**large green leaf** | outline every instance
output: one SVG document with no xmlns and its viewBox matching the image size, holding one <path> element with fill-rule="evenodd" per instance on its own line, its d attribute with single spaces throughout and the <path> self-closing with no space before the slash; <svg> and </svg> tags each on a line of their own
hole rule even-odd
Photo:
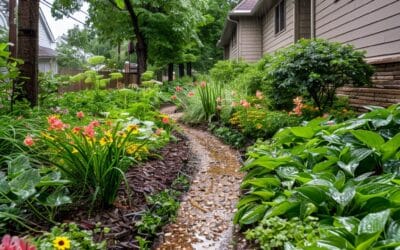
<svg viewBox="0 0 400 250">
<path fill-rule="evenodd" d="M 293 134 L 294 135 L 301 138 L 305 138 L 309 139 L 313 137 L 315 135 L 315 131 L 310 127 L 294 127 L 290 128 L 290 130 Z"/>
<path fill-rule="evenodd" d="M 285 214 L 287 211 L 299 205 L 298 203 L 286 201 L 284 201 L 272 207 L 266 212 L 265 216 L 269 218 L 270 217 L 278 216 L 281 215 Z"/>
<path fill-rule="evenodd" d="M 384 140 L 378 133 L 366 130 L 354 130 L 350 132 L 360 141 L 369 147 L 375 149 L 380 149 L 381 147 L 385 142 Z"/>
<path fill-rule="evenodd" d="M 264 205 L 259 205 L 250 209 L 242 216 L 240 220 L 240 224 L 246 224 L 244 225 L 252 224 L 260 220 L 264 217 L 265 213 L 266 209 L 267 211 L 268 206 Z"/>
<path fill-rule="evenodd" d="M 393 137 L 393 138 L 388 141 L 383 145 L 382 144 L 381 150 L 383 154 L 383 160 L 386 161 L 390 159 L 390 158 L 394 156 L 400 147 L 400 132 Z"/>
<path fill-rule="evenodd" d="M 265 188 L 273 186 L 280 186 L 280 180 L 276 177 L 266 177 L 264 178 L 257 178 L 249 180 L 244 181 L 241 185 L 241 188 L 245 188 L 251 186 Z"/>
<path fill-rule="evenodd" d="M 384 229 L 388 219 L 390 215 L 390 210 L 388 209 L 381 212 L 375 213 L 371 213 L 365 216 L 360 222 L 358 229 L 358 233 L 359 235 L 366 234 L 372 234 L 379 233 L 383 232 Z"/>
<path fill-rule="evenodd" d="M 358 228 L 360 222 L 357 218 L 353 217 L 335 217 L 335 219 L 333 225 L 335 227 L 342 227 L 346 229 L 349 232 L 353 234 L 357 234 Z"/>
<path fill-rule="evenodd" d="M 15 177 L 24 171 L 31 168 L 30 162 L 28 157 L 24 155 L 20 155 L 15 158 L 7 162 L 8 166 L 8 175 L 11 179 Z"/>
<path fill-rule="evenodd" d="M 317 206 L 325 202 L 329 199 L 329 197 L 326 192 L 320 189 L 320 188 L 309 186 L 303 186 L 296 189 L 296 191 L 302 195 L 302 196 L 307 198 Z"/>
<path fill-rule="evenodd" d="M 329 192 L 332 199 L 337 202 L 340 206 L 344 208 L 345 207 L 352 201 L 356 193 L 355 187 L 348 187 L 342 192 L 340 192 L 333 188 L 329 189 Z"/>
<path fill-rule="evenodd" d="M 272 171 L 273 170 L 277 167 L 287 163 L 291 161 L 291 157 L 275 158 L 268 156 L 263 156 L 245 165 L 242 169 L 244 171 L 248 170 L 256 166 L 259 166 L 267 169 Z"/>
<path fill-rule="evenodd" d="M 54 192 L 48 196 L 44 204 L 50 206 L 55 207 L 63 205 L 72 203 L 72 200 L 66 194 L 62 189 L 61 189 Z"/>
<path fill-rule="evenodd" d="M 354 176 L 356 170 L 359 166 L 359 162 L 357 161 L 350 161 L 349 163 L 345 163 L 341 161 L 338 161 L 337 163 L 339 167 L 347 173 L 352 176 Z"/>
<path fill-rule="evenodd" d="M 24 172 L 9 182 L 10 190 L 21 199 L 24 200 L 28 198 L 36 193 L 36 188 L 35 190 L 36 185 L 40 182 L 40 178 L 39 171 L 35 169 L 31 169 Z"/>
<path fill-rule="evenodd" d="M 389 225 L 386 232 L 386 238 L 389 239 L 393 239 L 399 242 L 400 240 L 400 222 L 398 221 L 392 221 Z"/>
</svg>

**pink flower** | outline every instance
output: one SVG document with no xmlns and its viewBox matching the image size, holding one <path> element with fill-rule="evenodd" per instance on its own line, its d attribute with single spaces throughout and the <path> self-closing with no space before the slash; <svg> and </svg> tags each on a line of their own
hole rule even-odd
<svg viewBox="0 0 400 250">
<path fill-rule="evenodd" d="M 88 137 L 91 138 L 92 138 L 96 135 L 95 134 L 94 126 L 89 125 L 85 127 L 84 126 L 84 130 L 83 134 Z"/>
<path fill-rule="evenodd" d="M 169 124 L 170 120 L 168 116 L 163 116 L 162 121 L 162 123 L 167 124 Z"/>
<path fill-rule="evenodd" d="M 231 105 L 231 107 L 237 107 L 238 105 L 238 103 L 236 102 L 232 102 Z"/>
<path fill-rule="evenodd" d="M 48 116 L 48 120 L 49 126 L 50 124 L 49 130 L 62 130 L 66 127 L 67 127 L 62 121 L 55 116 L 50 116 L 49 118 Z"/>
<path fill-rule="evenodd" d="M 176 100 L 177 98 L 177 96 L 176 95 L 172 95 L 171 98 L 171 100 Z"/>
<path fill-rule="evenodd" d="M 164 130 L 162 128 L 158 128 L 155 132 L 156 135 L 159 136 L 161 135 Z"/>
<path fill-rule="evenodd" d="M 82 111 L 80 111 L 76 113 L 76 117 L 79 119 L 83 119 L 85 115 L 84 114 Z"/>
<path fill-rule="evenodd" d="M 23 241 L 23 240 L 16 236 L 11 237 L 10 235 L 5 235 L 2 239 L 2 241 L 0 245 L 0 250 L 35 250 L 37 249 L 33 246 L 31 246 L 27 243 Z"/>
<path fill-rule="evenodd" d="M 188 97 L 193 97 L 195 95 L 194 92 L 191 91 L 188 93 Z"/>
<path fill-rule="evenodd" d="M 180 86 L 176 86 L 176 89 L 175 87 L 176 92 L 182 92 L 183 90 L 184 89 Z"/>
<path fill-rule="evenodd" d="M 296 115 L 301 116 L 302 114 L 302 109 L 304 108 L 303 99 L 300 97 L 295 97 L 297 98 L 293 99 L 293 103 L 295 104 L 295 109 L 294 107 L 293 111 Z"/>
<path fill-rule="evenodd" d="M 201 89 L 202 88 L 205 88 L 207 85 L 208 84 L 204 81 L 203 80 L 200 84 Z"/>
<path fill-rule="evenodd" d="M 26 146 L 30 147 L 34 145 L 35 143 L 33 139 L 30 135 L 27 135 L 24 140 L 23 142 Z"/>
<path fill-rule="evenodd" d="M 93 121 L 88 125 L 94 127 L 99 127 L 100 126 L 100 122 L 96 120 Z"/>
<path fill-rule="evenodd" d="M 250 103 L 245 100 L 241 100 L 240 103 L 244 108 L 248 108 L 252 105 Z"/>
</svg>

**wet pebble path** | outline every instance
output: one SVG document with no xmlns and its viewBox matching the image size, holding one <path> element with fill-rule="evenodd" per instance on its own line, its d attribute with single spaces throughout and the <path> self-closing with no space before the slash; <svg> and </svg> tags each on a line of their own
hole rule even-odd
<svg viewBox="0 0 400 250">
<path fill-rule="evenodd" d="M 162 250 L 170 250 L 181 249 L 189 250 L 194 249 L 198 250 L 203 249 L 231 249 L 234 247 L 232 242 L 233 228 L 232 219 L 240 193 L 239 187 L 243 176 L 239 171 L 240 166 L 239 155 L 236 151 L 227 146 L 222 143 L 208 132 L 180 125 L 185 135 L 189 138 L 191 150 L 198 163 L 197 173 L 193 177 L 191 188 L 183 199 L 175 223 L 168 225 L 165 229 L 157 249 Z M 179 118 L 179 114 L 174 114 L 174 108 L 170 107 L 162 110 L 163 113 L 170 114 L 173 119 Z"/>
</svg>

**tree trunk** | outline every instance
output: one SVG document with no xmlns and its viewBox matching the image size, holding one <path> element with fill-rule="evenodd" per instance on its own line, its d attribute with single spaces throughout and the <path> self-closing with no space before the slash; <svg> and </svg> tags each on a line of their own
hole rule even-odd
<svg viewBox="0 0 400 250">
<path fill-rule="evenodd" d="M 21 99 L 26 98 L 30 103 L 32 107 L 37 105 L 38 101 L 38 50 L 39 46 L 38 43 L 39 9 L 39 0 L 19 0 L 18 13 L 18 41 L 17 58 L 21 59 L 25 62 L 20 67 L 20 78 L 19 82 L 23 83 L 20 91 L 20 95 L 16 98 Z"/>
<path fill-rule="evenodd" d="M 179 78 L 181 78 L 185 76 L 185 68 L 183 63 L 181 63 L 177 66 L 179 66 Z"/>
<path fill-rule="evenodd" d="M 187 73 L 186 72 L 187 76 L 193 77 L 192 76 L 192 63 L 190 62 L 187 63 L 187 69 L 186 67 Z"/>
<path fill-rule="evenodd" d="M 172 81 L 174 80 L 173 78 L 173 74 L 174 68 L 172 63 L 171 63 L 169 64 L 168 65 L 168 81 Z"/>
<path fill-rule="evenodd" d="M 121 59 L 121 42 L 118 42 L 117 48 L 117 52 L 118 56 L 117 54 L 117 59 L 118 65 L 120 63 Z"/>
<path fill-rule="evenodd" d="M 136 39 L 136 46 L 137 62 L 138 66 L 137 79 L 137 84 L 140 85 L 141 83 L 141 74 L 147 70 L 147 56 L 148 52 L 147 49 L 147 44 L 145 40 L 144 36 L 141 31 L 139 25 L 138 17 L 133 8 L 133 6 L 130 0 L 124 0 L 125 5 L 129 13 L 133 27 Z"/>
</svg>

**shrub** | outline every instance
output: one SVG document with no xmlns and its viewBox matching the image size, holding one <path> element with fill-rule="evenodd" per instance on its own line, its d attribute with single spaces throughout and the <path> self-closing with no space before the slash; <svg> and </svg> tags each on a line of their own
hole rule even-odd
<svg viewBox="0 0 400 250">
<path fill-rule="evenodd" d="M 309 40 L 303 39 L 288 48 L 278 51 L 266 65 L 267 75 L 269 83 L 267 92 L 275 109 L 292 109 L 292 99 L 297 96 L 302 95 L 308 95 L 313 101 L 315 106 L 319 109 L 321 114 L 333 105 L 336 89 L 347 84 L 352 84 L 360 86 L 370 83 L 370 78 L 373 73 L 372 67 L 364 61 L 364 56 L 365 52 L 357 51 L 350 45 L 343 45 L 339 43 L 329 42 L 321 39 Z"/>
<path fill-rule="evenodd" d="M 279 129 L 290 126 L 295 126 L 299 124 L 299 119 L 284 112 L 272 111 L 267 111 L 263 109 L 251 108 L 246 109 L 241 109 L 234 113 L 230 121 L 231 125 L 238 127 L 244 135 L 255 139 L 260 138 L 268 138 L 275 134 Z"/>
<path fill-rule="evenodd" d="M 197 88 L 197 93 L 199 94 L 201 101 L 206 121 L 208 121 L 218 114 L 219 110 L 218 99 L 222 99 L 222 89 L 220 85 L 219 84 L 211 83 L 201 82 L 199 86 Z"/>
<path fill-rule="evenodd" d="M 155 74 L 154 71 L 147 71 L 143 73 L 141 77 L 141 80 L 144 81 L 149 81 L 153 79 Z"/>
<path fill-rule="evenodd" d="M 238 76 L 244 72 L 249 66 L 248 64 L 242 61 L 236 62 L 238 61 L 218 61 L 210 71 L 210 75 L 212 80 L 218 83 L 223 84 L 231 84 L 237 77 Z"/>
</svg>

